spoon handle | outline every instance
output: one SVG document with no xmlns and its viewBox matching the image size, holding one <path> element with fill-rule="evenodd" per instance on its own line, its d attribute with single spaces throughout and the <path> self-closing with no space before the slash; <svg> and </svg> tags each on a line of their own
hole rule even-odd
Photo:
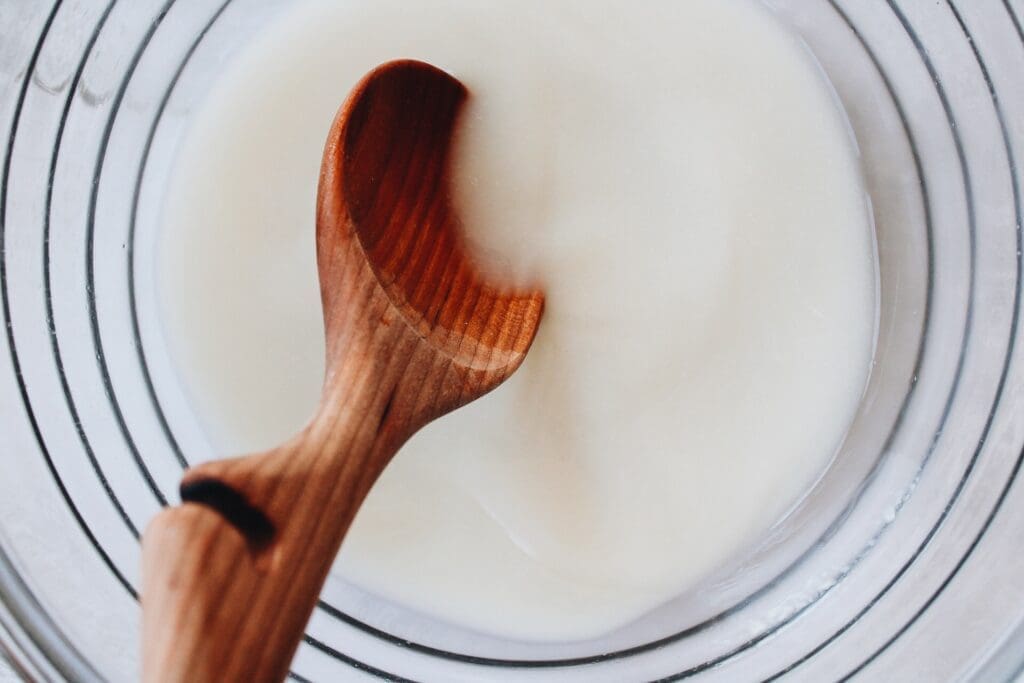
<svg viewBox="0 0 1024 683">
<path fill-rule="evenodd" d="M 145 531 L 142 560 L 143 680 L 147 683 L 204 683 L 216 681 L 282 681 L 342 540 L 370 488 L 403 440 L 394 429 L 381 429 L 391 408 L 388 378 L 372 373 L 349 387 L 343 407 L 320 416 L 299 437 L 271 452 L 209 463 L 187 472 L 181 487 L 183 504 L 160 513 Z"/>
</svg>

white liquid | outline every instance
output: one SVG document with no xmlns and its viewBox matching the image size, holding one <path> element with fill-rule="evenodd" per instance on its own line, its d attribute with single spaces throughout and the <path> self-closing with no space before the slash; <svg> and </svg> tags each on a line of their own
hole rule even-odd
<svg viewBox="0 0 1024 683">
<path fill-rule="evenodd" d="M 335 570 L 369 591 L 457 624 L 516 638 L 565 640 L 595 636 L 621 625 L 683 592 L 760 539 L 826 468 L 856 409 L 868 373 L 874 330 L 873 242 L 853 144 L 823 76 L 795 38 L 758 4 L 715 0 L 639 3 L 438 1 L 426 3 L 367 1 L 305 5 L 290 13 L 236 61 L 195 119 L 168 195 L 161 265 L 169 342 L 219 456 L 270 447 L 294 433 L 314 411 L 323 367 L 323 343 L 314 257 L 314 200 L 322 144 L 336 109 L 360 76 L 383 60 L 410 56 L 447 68 L 470 87 L 473 99 L 460 134 L 456 194 L 473 241 L 546 285 L 547 311 L 536 342 L 521 370 L 499 390 L 423 430 L 403 449 L 371 493 L 344 545 Z"/>
</svg>

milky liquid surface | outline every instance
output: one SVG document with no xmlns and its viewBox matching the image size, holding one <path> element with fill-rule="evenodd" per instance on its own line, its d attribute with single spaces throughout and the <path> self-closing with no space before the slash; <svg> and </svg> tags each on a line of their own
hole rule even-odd
<svg viewBox="0 0 1024 683">
<path fill-rule="evenodd" d="M 287 13 L 232 64 L 198 113 L 181 151 L 166 200 L 160 260 L 162 302 L 169 346 L 217 456 L 275 446 L 299 429 L 315 409 L 323 370 L 323 342 L 314 251 L 314 202 L 322 145 L 337 107 L 364 72 L 399 56 L 426 60 L 454 73 L 473 93 L 458 138 L 454 191 L 471 240 L 491 266 L 544 283 L 548 306 L 535 344 L 518 373 L 498 390 L 424 429 L 405 446 L 372 491 L 344 544 L 334 572 L 378 596 L 452 623 L 508 637 L 538 640 L 581 640 L 610 631 L 686 591 L 752 546 L 787 512 L 829 464 L 857 407 L 868 373 L 874 332 L 874 256 L 870 220 L 852 139 L 826 81 L 799 41 L 764 8 L 747 0 L 631 3 L 364 0 L 344 3 L 305 3 Z"/>
</svg>

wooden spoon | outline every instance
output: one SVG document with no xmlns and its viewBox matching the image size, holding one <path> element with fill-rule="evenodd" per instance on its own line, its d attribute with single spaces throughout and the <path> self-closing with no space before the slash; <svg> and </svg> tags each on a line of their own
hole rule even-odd
<svg viewBox="0 0 1024 683">
<path fill-rule="evenodd" d="M 260 454 L 202 465 L 187 471 L 181 485 L 182 506 L 162 511 L 147 528 L 143 544 L 143 679 L 151 682 L 274 681 L 283 679 L 340 544 L 368 490 L 402 444 L 422 425 L 492 390 L 520 365 L 535 335 L 543 307 L 542 293 L 498 288 L 484 280 L 465 251 L 450 201 L 448 169 L 453 130 L 468 92 L 459 81 L 428 64 L 398 60 L 378 67 L 358 84 L 335 118 L 324 152 L 317 203 L 317 255 L 327 346 L 327 369 L 319 411 L 303 431 L 284 445 Z"/>
</svg>

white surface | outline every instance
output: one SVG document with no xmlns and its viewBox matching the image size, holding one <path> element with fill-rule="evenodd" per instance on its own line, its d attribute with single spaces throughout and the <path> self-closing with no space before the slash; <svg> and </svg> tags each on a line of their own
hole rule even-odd
<svg viewBox="0 0 1024 683">
<path fill-rule="evenodd" d="M 474 93 L 457 153 L 456 190 L 472 240 L 507 255 L 518 274 L 543 281 L 549 304 L 538 339 L 521 371 L 502 389 L 417 434 L 387 471 L 364 506 L 340 556 L 339 571 L 367 589 L 445 619 L 512 637 L 571 639 L 601 634 L 685 591 L 763 534 L 822 472 L 854 413 L 865 381 L 873 333 L 874 302 L 871 234 L 853 147 L 827 84 L 802 46 L 761 7 L 747 2 L 635 3 L 594 12 L 592 3 L 488 3 L 448 0 L 427 7 L 393 2 L 306 5 L 248 52 L 218 87 L 186 142 L 167 204 L 163 271 L 169 335 L 198 408 L 223 454 L 275 445 L 300 427 L 317 401 L 323 349 L 312 241 L 315 187 L 324 134 L 342 97 L 365 71 L 397 55 L 424 59 L 454 72 Z"/>
<path fill-rule="evenodd" d="M 21 680 L 20 679 L 9 666 L 1 654 L 0 657 L 0 683 L 14 683 Z"/>
</svg>

